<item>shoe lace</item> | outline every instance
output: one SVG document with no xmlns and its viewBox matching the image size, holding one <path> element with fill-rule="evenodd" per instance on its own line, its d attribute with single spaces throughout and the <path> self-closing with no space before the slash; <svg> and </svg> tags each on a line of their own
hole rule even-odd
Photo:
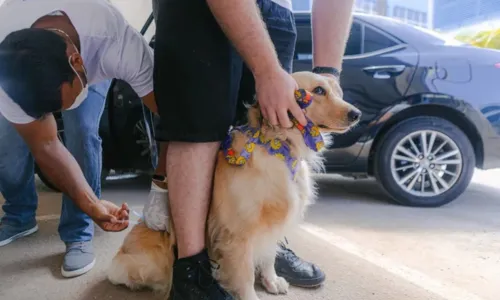
<svg viewBox="0 0 500 300">
<path fill-rule="evenodd" d="M 197 263 L 200 271 L 198 275 L 198 285 L 204 289 L 208 289 L 215 285 L 216 289 L 218 289 L 222 294 L 226 294 L 226 292 L 215 279 L 212 274 L 212 270 L 216 270 L 220 269 L 220 265 L 215 261 L 211 259 L 209 260 L 210 266 L 210 268 L 208 268 L 201 262 Z M 207 282 L 206 278 L 211 278 L 209 279 L 207 284 Z"/>
<path fill-rule="evenodd" d="M 299 258 L 294 251 L 287 247 L 288 243 L 288 241 L 285 237 L 285 242 L 280 242 L 279 245 L 281 249 L 279 255 L 281 255 L 288 261 L 294 263 L 300 260 Z"/>
</svg>

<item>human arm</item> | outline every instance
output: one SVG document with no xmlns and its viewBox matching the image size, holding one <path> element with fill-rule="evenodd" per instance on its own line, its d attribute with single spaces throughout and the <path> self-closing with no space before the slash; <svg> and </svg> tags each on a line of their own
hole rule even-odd
<svg viewBox="0 0 500 300">
<path fill-rule="evenodd" d="M 290 75 L 285 72 L 280 64 L 274 47 L 262 20 L 255 0 L 240 0 L 236 1 L 214 0 L 207 0 L 207 3 L 220 26 L 244 60 L 255 77 L 257 98 L 264 117 L 273 125 L 281 124 L 284 128 L 292 126 L 287 114 L 289 110 L 301 124 L 306 124 L 305 116 L 295 101 L 293 95 L 294 91 L 297 87 L 296 83 Z"/>
<path fill-rule="evenodd" d="M 313 66 L 333 67 L 340 71 L 342 66 L 342 62 L 349 33 L 352 21 L 352 13 L 354 4 L 354 0 L 314 0 L 312 7 L 312 29 L 313 51 Z"/>
<path fill-rule="evenodd" d="M 145 104 L 152 113 L 158 114 L 158 110 L 157 105 L 155 99 L 154 93 L 152 90 L 151 92 L 147 94 L 143 97 L 142 98 L 143 103 Z"/>
<path fill-rule="evenodd" d="M 42 172 L 63 192 L 69 196 L 82 211 L 88 215 L 103 229 L 107 231 L 120 231 L 128 227 L 128 207 L 124 203 L 121 208 L 109 202 L 98 199 L 87 182 L 78 164 L 74 158 L 59 140 L 57 136 L 57 126 L 54 117 L 50 114 L 42 118 L 26 124 L 13 124 L 16 129 L 26 142 Z"/>
</svg>

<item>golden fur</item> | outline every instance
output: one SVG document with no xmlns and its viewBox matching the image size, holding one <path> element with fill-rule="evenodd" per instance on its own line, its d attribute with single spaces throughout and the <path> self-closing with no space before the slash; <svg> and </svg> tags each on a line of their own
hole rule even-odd
<svg viewBox="0 0 500 300">
<path fill-rule="evenodd" d="M 289 170 L 285 163 L 259 146 L 255 150 L 247 163 L 240 167 L 231 166 L 226 161 L 221 151 L 218 155 L 214 180 L 213 198 L 210 209 L 207 226 L 207 241 L 210 257 L 221 266 L 214 274 L 221 284 L 238 299 L 247 300 L 258 300 L 254 285 L 257 275 L 265 289 L 272 294 L 286 293 L 289 285 L 284 279 L 277 276 L 274 267 L 277 242 L 301 220 L 306 208 L 315 198 L 315 187 L 310 172 L 323 166 L 319 154 L 309 149 L 305 144 L 302 136 L 298 129 L 274 129 L 263 125 L 262 129 L 268 137 L 286 140 L 290 143 L 293 155 L 302 159 L 295 181 L 291 179 Z M 108 273 L 109 280 L 115 284 L 123 284 L 133 289 L 149 287 L 168 295 L 171 286 L 174 257 L 175 234 L 171 225 L 170 233 L 149 230 L 144 224 L 138 224 L 131 230 L 114 259 Z M 347 117 L 348 112 L 357 109 L 341 99 L 341 91 L 336 80 L 306 72 L 293 73 L 298 86 L 311 92 L 320 86 L 325 91 L 324 95 L 315 95 L 312 103 L 306 110 L 306 115 L 314 124 L 321 125 L 321 132 L 345 132 L 352 126 Z M 248 113 L 250 125 L 259 126 L 260 111 L 257 107 L 250 107 Z M 234 132 L 234 150 L 240 151 L 247 141 L 247 137 L 239 132 Z"/>
</svg>

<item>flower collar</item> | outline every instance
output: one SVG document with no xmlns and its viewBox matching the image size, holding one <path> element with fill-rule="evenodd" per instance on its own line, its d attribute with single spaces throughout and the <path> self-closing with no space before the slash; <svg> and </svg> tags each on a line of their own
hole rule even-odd
<svg viewBox="0 0 500 300">
<path fill-rule="evenodd" d="M 298 168 L 298 159 L 291 154 L 291 148 L 289 142 L 275 138 L 271 139 L 267 139 L 259 128 L 251 127 L 248 124 L 232 128 L 221 145 L 225 157 L 229 164 L 233 165 L 242 166 L 249 160 L 251 155 L 255 149 L 256 145 L 261 145 L 272 155 L 278 157 L 286 163 L 294 179 Z M 313 124 L 311 120 L 307 118 L 307 123 L 304 127 L 292 116 L 290 116 L 293 124 L 301 133 L 308 148 L 316 152 L 320 151 L 324 147 L 324 143 L 318 127 Z M 313 95 L 302 89 L 295 92 L 295 97 L 297 102 L 302 109 L 309 107 L 313 100 Z M 248 140 L 243 149 L 238 155 L 232 146 L 234 131 L 238 131 L 243 133 L 247 136 Z"/>
</svg>

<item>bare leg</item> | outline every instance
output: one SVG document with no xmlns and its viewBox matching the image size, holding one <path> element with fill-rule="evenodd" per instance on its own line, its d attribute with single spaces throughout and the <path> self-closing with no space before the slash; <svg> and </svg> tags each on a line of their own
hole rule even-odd
<svg viewBox="0 0 500 300">
<path fill-rule="evenodd" d="M 205 247 L 205 233 L 209 204 L 211 198 L 213 177 L 217 152 L 220 144 L 218 142 L 212 143 L 196 143 L 170 142 L 168 147 L 167 156 L 167 174 L 169 174 L 168 186 L 170 207 L 177 239 L 178 255 L 179 259 L 192 256 L 201 252 Z"/>
<path fill-rule="evenodd" d="M 143 209 L 143 219 L 148 227 L 151 229 L 159 231 L 170 231 L 169 224 L 169 199 L 167 187 L 166 170 L 166 158 L 168 147 L 168 142 L 161 142 L 160 145 L 159 161 L 154 173 L 152 180 L 151 188 L 148 196 L 148 200 Z"/>
<path fill-rule="evenodd" d="M 167 167 L 166 163 L 168 147 L 168 143 L 166 142 L 161 142 L 160 144 L 160 148 L 158 160 L 158 164 L 154 172 L 153 182 L 159 187 L 163 189 L 167 189 L 167 183 L 165 179 L 166 175 L 166 167 Z"/>
</svg>

